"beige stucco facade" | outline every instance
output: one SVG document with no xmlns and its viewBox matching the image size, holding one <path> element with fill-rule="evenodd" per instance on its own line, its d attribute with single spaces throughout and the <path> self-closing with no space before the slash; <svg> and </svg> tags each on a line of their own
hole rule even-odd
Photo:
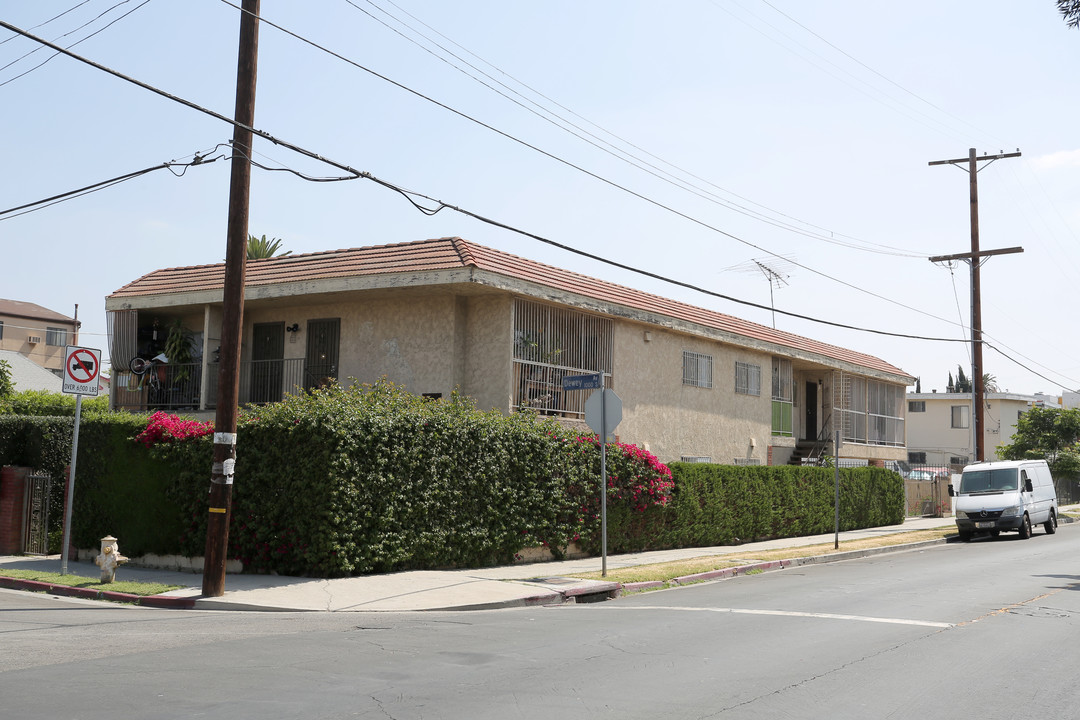
<svg viewBox="0 0 1080 720">
<path fill-rule="evenodd" d="M 767 333 L 757 339 L 652 311 L 621 305 L 519 278 L 469 268 L 432 271 L 421 274 L 392 273 L 247 287 L 241 346 L 241 402 L 268 402 L 304 383 L 288 371 L 274 378 L 276 395 L 245 396 L 244 375 L 261 361 L 254 346 L 268 329 L 279 328 L 283 349 L 271 362 L 297 368 L 312 362 L 309 335 L 312 324 L 328 321 L 339 323 L 332 374 L 340 382 L 374 383 L 384 376 L 414 393 L 445 396 L 456 390 L 473 398 L 480 409 L 507 412 L 527 406 L 522 389 L 536 383 L 528 373 L 545 363 L 521 355 L 523 333 L 515 316 L 525 302 L 532 307 L 557 308 L 561 323 L 576 317 L 601 318 L 605 343 L 610 333 L 610 368 L 606 383 L 622 398 L 622 421 L 614 432 L 620 441 L 640 445 L 666 462 L 695 459 L 720 463 L 783 464 L 800 458 L 808 445 L 837 455 L 833 442 L 839 382 L 858 381 L 883 385 L 900 398 L 890 443 L 843 441 L 839 457 L 870 462 L 907 459 L 903 439 L 903 393 L 909 376 L 869 368 L 769 340 Z M 215 351 L 220 345 L 222 317 L 221 290 L 107 298 L 106 308 L 126 333 L 118 333 L 111 346 L 114 363 L 122 369 L 129 355 L 149 356 L 155 347 L 147 342 L 145 329 L 155 323 L 162 328 L 179 318 L 199 341 L 199 377 L 216 378 Z M 550 362 L 553 404 L 538 411 L 583 428 L 582 394 L 572 398 L 558 388 L 561 375 L 592 371 L 588 365 L 565 367 L 566 359 Z M 779 434 L 774 427 L 772 380 L 774 357 L 784 363 L 790 378 L 787 405 L 791 425 Z M 704 386 L 685 381 L 684 352 L 708 359 L 712 380 Z M 188 395 L 182 410 L 209 415 L 215 401 L 209 380 Z M 736 365 L 756 371 L 756 387 L 736 389 Z M 116 406 L 131 406 L 122 376 L 113 395 Z M 155 408 L 154 397 L 141 389 L 140 409 Z M 863 436 L 851 425 L 852 437 L 867 437 L 866 426 L 873 422 L 863 410 Z M 580 348 L 598 340 L 595 329 L 586 338 L 575 343 Z"/>
<path fill-rule="evenodd" d="M 970 421 L 971 411 L 971 395 L 964 393 L 912 393 L 908 395 L 907 436 L 908 460 L 933 465 L 963 464 L 973 460 L 973 434 Z M 1038 396 L 1010 393 L 986 393 L 983 420 L 983 446 L 987 461 L 1002 459 L 997 454 L 998 446 L 1011 443 L 1019 416 L 1040 400 Z M 954 423 L 954 407 L 958 419 Z"/>
<path fill-rule="evenodd" d="M 76 330 L 77 325 L 75 320 L 33 304 L 15 301 L 0 300 L 0 350 L 16 352 L 39 366 L 59 374 L 63 366 L 66 346 L 75 344 Z"/>
</svg>

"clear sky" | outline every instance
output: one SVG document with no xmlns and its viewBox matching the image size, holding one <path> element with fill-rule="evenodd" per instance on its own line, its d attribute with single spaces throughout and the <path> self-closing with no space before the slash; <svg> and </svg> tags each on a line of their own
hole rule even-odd
<svg viewBox="0 0 1080 720">
<path fill-rule="evenodd" d="M 984 367 L 1006 391 L 1055 393 L 1080 387 L 1080 340 L 1073 317 L 1080 274 L 1080 31 L 1066 27 L 1052 0 L 918 0 L 897 4 L 776 0 L 566 1 L 539 3 L 412 0 L 262 0 L 262 17 L 282 27 L 261 26 L 255 125 L 259 130 L 392 183 L 565 245 L 731 298 L 726 299 L 612 267 L 446 209 L 426 217 L 399 194 L 368 180 L 316 184 L 286 172 L 253 170 L 250 232 L 280 239 L 294 254 L 456 235 L 508 252 L 769 325 L 792 332 L 875 355 L 922 379 L 922 390 L 943 392 L 950 372 L 970 369 L 969 344 L 922 338 L 966 339 L 970 319 L 969 270 L 930 263 L 928 257 L 970 250 L 968 175 L 963 169 L 928 162 L 1020 149 L 1022 157 L 979 164 L 981 248 L 1024 247 L 1024 253 L 990 258 L 982 268 Z M 104 296 L 153 269 L 221 262 L 224 258 L 230 165 L 221 161 L 188 169 L 181 178 L 162 170 L 27 214 L 0 214 L 0 297 L 33 302 L 84 321 L 80 344 L 107 350 Z M 72 60 L 52 52 L 0 29 L 0 211 L 173 160 L 226 154 L 232 126 Z M 0 3 L 0 19 L 64 46 L 78 54 L 227 116 L 233 112 L 239 11 L 223 0 L 38 0 Z M 256 161 L 321 177 L 342 175 L 342 171 L 257 139 Z M 755 259 L 782 277 L 772 287 Z"/>
</svg>

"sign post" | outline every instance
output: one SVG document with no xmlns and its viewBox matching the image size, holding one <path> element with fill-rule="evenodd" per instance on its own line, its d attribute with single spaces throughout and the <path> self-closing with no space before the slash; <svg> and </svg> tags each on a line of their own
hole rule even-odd
<svg viewBox="0 0 1080 720">
<path fill-rule="evenodd" d="M 606 499 L 607 495 L 606 446 L 608 438 L 622 420 L 622 399 L 613 391 L 605 388 L 602 372 L 594 376 L 580 376 L 584 377 L 598 377 L 599 383 L 592 387 L 598 387 L 587 400 L 585 406 L 585 419 L 588 426 L 599 434 L 600 439 L 601 459 L 600 496 L 601 501 L 602 567 L 602 576 L 606 577 L 607 562 L 607 536 Z"/>
<path fill-rule="evenodd" d="M 72 451 L 66 491 L 61 561 L 61 575 L 67 574 L 69 555 L 71 519 L 74 489 L 82 399 L 84 395 L 97 396 L 99 389 L 99 379 L 101 364 L 101 350 L 73 346 L 66 346 L 63 372 L 62 393 L 76 394 L 76 407 L 73 430 Z"/>
</svg>

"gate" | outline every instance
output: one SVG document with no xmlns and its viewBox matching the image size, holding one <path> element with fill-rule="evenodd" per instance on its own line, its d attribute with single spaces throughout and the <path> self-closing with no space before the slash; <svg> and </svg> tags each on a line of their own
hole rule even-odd
<svg viewBox="0 0 1080 720">
<path fill-rule="evenodd" d="M 36 472 L 27 476 L 26 493 L 26 516 L 25 553 L 33 555 L 48 555 L 49 501 L 50 487 L 52 479 L 49 475 Z"/>
</svg>

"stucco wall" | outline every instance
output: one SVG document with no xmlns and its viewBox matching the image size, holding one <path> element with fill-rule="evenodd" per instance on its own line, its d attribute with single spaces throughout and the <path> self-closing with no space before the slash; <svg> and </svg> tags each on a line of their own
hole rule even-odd
<svg viewBox="0 0 1080 720">
<path fill-rule="evenodd" d="M 614 388 L 623 400 L 623 420 L 616 431 L 621 441 L 644 445 L 664 462 L 678 461 L 682 456 L 709 457 L 713 462 L 732 463 L 737 458 L 757 458 L 762 465 L 767 463 L 767 446 L 771 431 L 771 404 L 769 387 L 771 367 L 771 356 L 634 323 L 616 322 L 614 329 Z M 704 388 L 682 384 L 684 350 L 713 356 L 713 388 Z M 762 368 L 762 395 L 754 396 L 734 393 L 735 361 L 757 364 Z"/>
</svg>

